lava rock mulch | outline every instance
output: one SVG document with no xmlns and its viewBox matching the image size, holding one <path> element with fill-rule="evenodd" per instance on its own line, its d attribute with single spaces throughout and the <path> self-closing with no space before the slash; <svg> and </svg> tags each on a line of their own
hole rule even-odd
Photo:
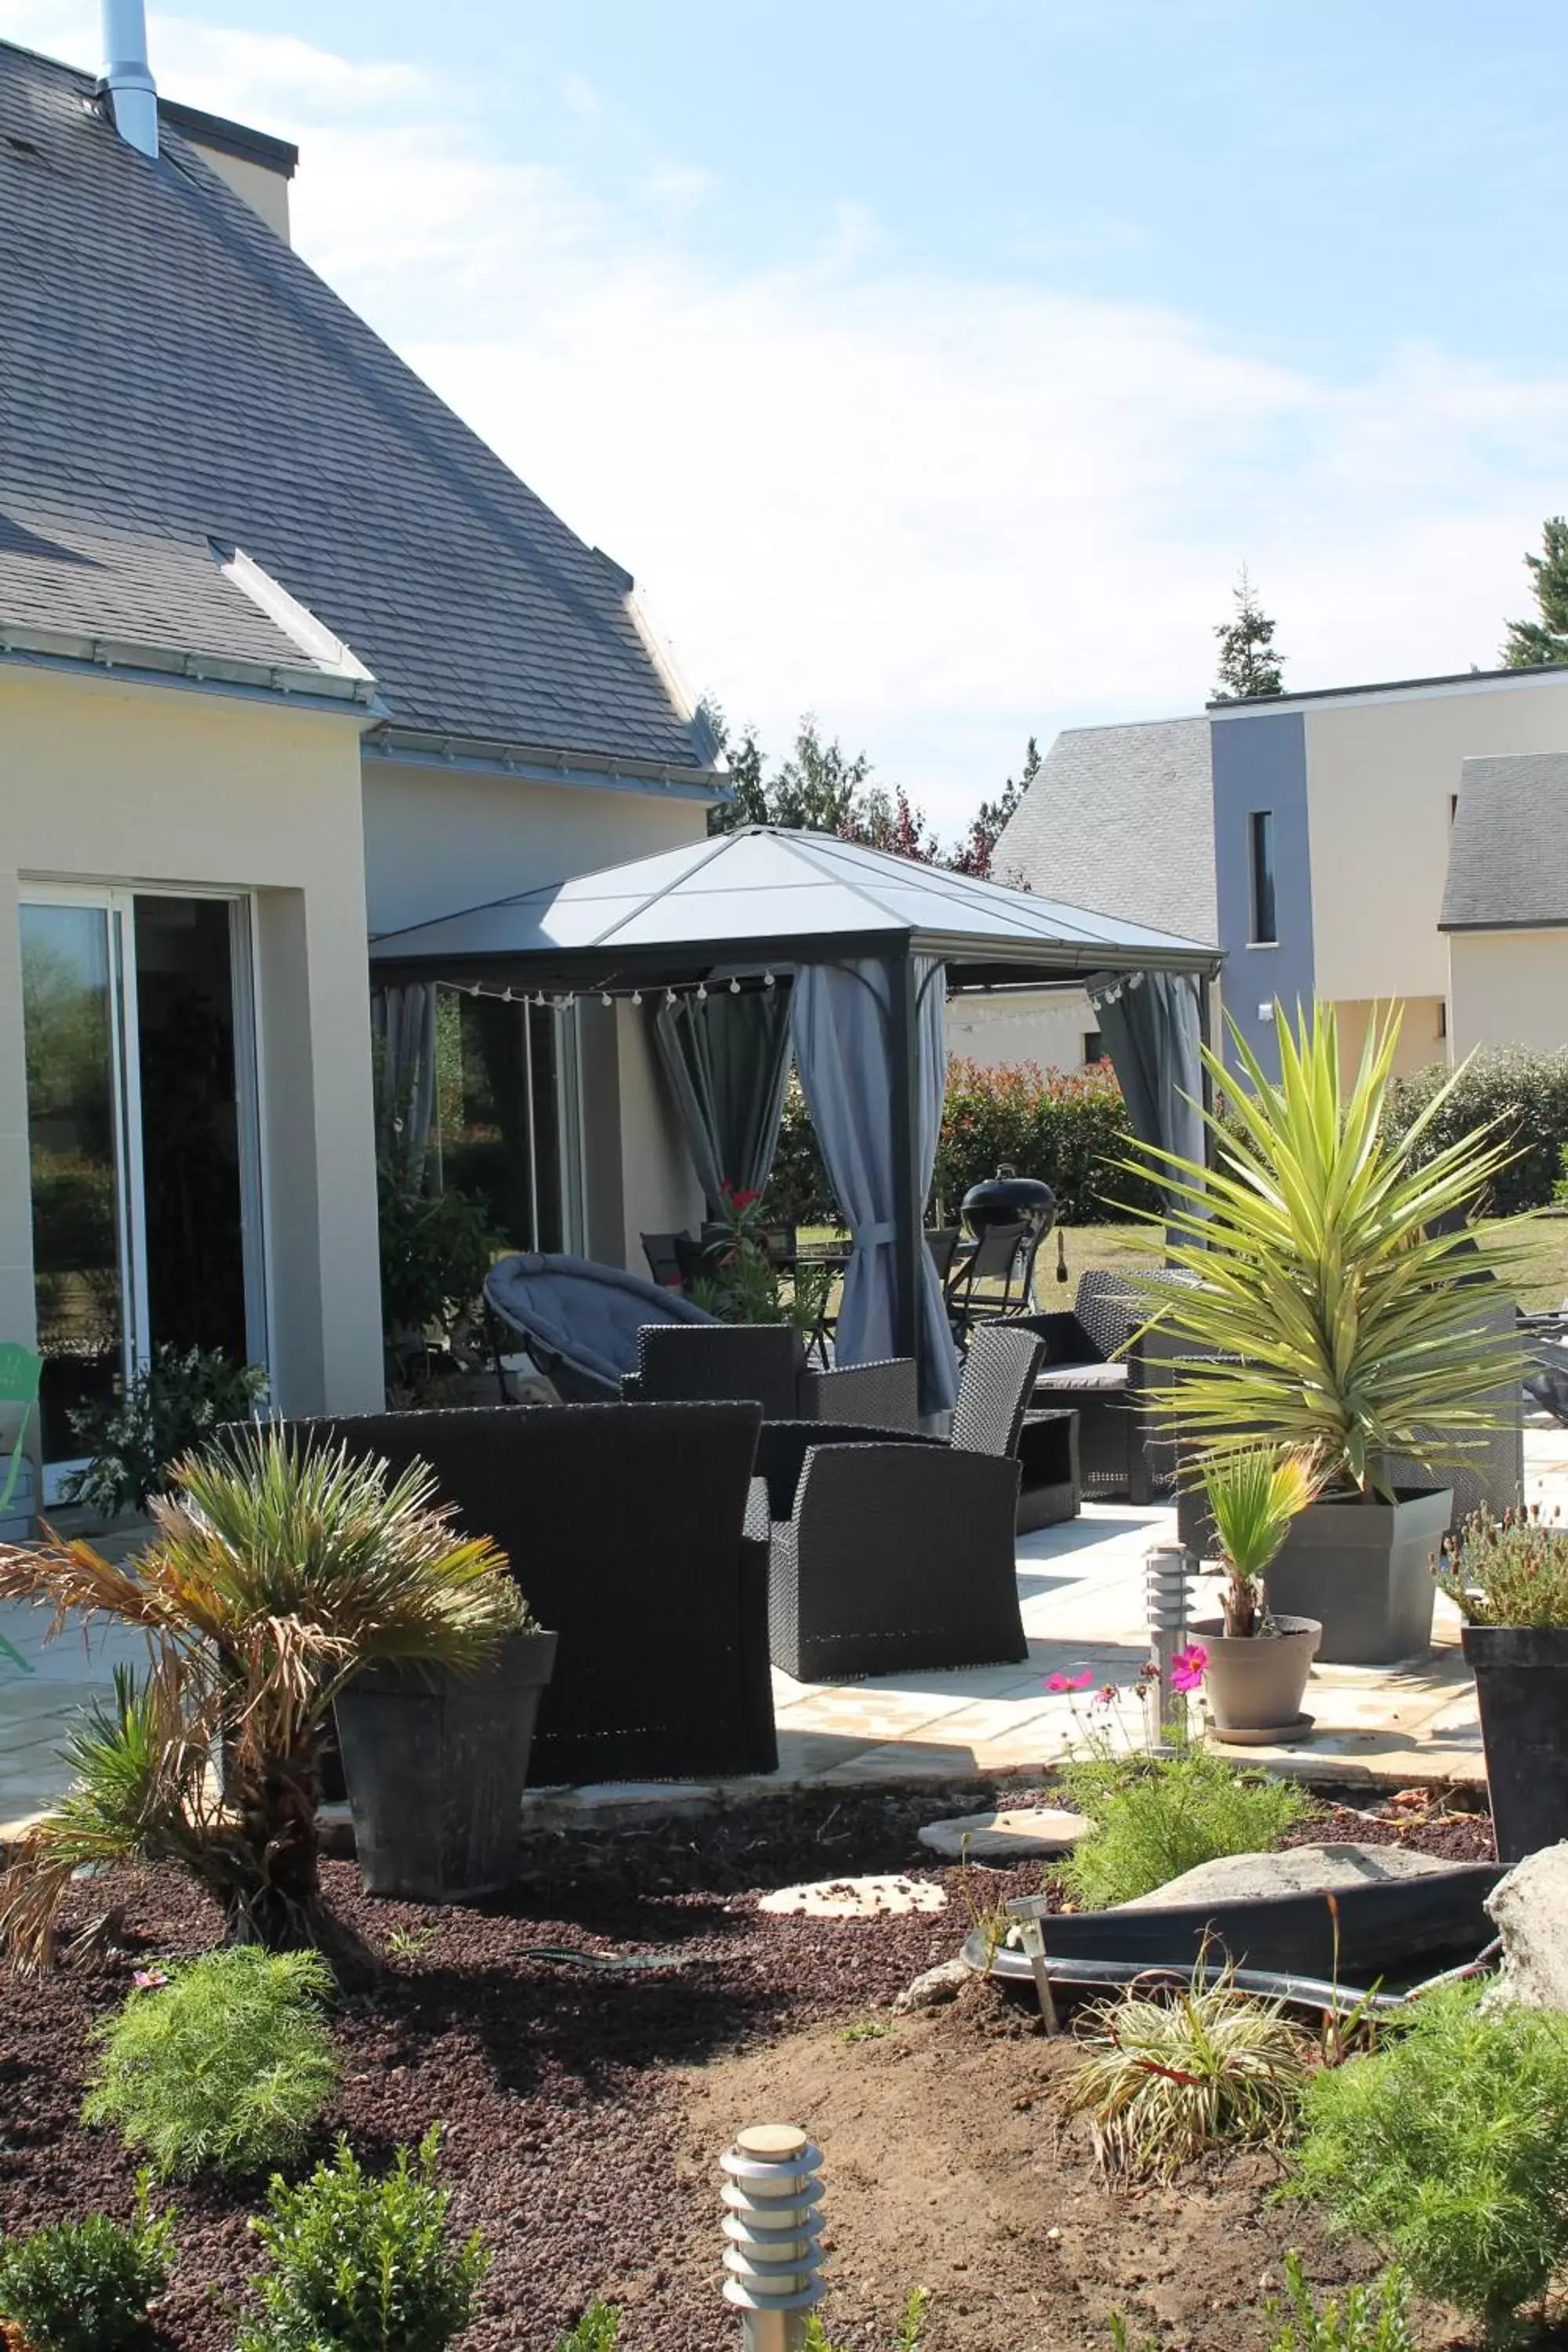
<svg viewBox="0 0 1568 2352">
<path fill-rule="evenodd" d="M 708 2352 L 734 2336 L 717 2293 L 717 2159 L 727 2129 L 710 2146 L 692 2123 L 716 2074 L 763 2060 L 778 2047 L 822 2047 L 855 2063 L 859 2035 L 921 1970 L 955 1953 L 970 1926 L 970 1905 L 1039 1889 L 1039 1863 L 1002 1870 L 934 1867 L 914 1835 L 921 1822 L 976 1805 L 972 1782 L 956 1791 L 767 1800 L 714 1816 L 535 1842 L 523 1882 L 504 1903 L 442 1911 L 362 1898 L 352 1865 L 326 1864 L 330 1898 L 387 1958 L 385 1975 L 370 1995 L 342 2002 L 336 2018 L 343 2084 L 321 2132 L 321 2154 L 342 2130 L 372 2165 L 438 2121 L 458 2223 L 483 2230 L 497 2256 L 465 2352 L 542 2352 L 599 2293 L 627 2304 L 626 2352 Z M 123 2000 L 133 1968 L 211 1945 L 214 1913 L 171 1872 L 119 1873 L 111 1884 L 125 1927 L 98 1969 L 6 1986 L 0 2005 L 0 2231 L 130 2208 L 136 2165 L 113 2137 L 79 2124 L 90 2024 Z M 174 2188 L 182 2259 L 159 2323 L 168 2352 L 226 2352 L 256 2252 L 247 2224 L 264 2185 L 199 2181 Z M 884 2077 L 893 2095 L 903 2052 L 957 2085 L 976 2035 L 1011 2047 L 1032 2030 L 1006 2002 L 979 1988 L 954 2013 L 866 2036 L 866 2064 L 847 2085 L 863 2114 Z M 759 1915 L 756 1895 L 795 1881 L 905 1869 L 942 1880 L 951 1897 L 944 1914 L 839 1921 Z M 1320 1806 L 1310 1836 L 1402 1841 L 1459 1860 L 1490 1853 L 1486 1819 L 1447 1817 L 1415 1801 L 1379 1819 Z M 891 2275 L 874 2279 L 837 2331 L 850 2344 L 886 2340 Z M 609 1972 L 531 1955 L 557 1947 L 655 1958 L 657 1966 Z M 1138 2283 L 1111 2274 L 1100 2310 L 1131 2297 Z M 106 1905 L 100 1881 L 79 1890 L 81 1918 Z M 960 2325 L 931 2336 L 933 2352 L 971 2341 Z M 1204 2343 L 1257 2344 L 1257 2327 L 1231 2337 L 1210 2327 Z M 1075 2184 L 1086 2169 L 1081 2147 L 1063 2162 Z M 1002 2091 L 988 2076 L 973 2092 L 994 2105 Z M 1047 2326 L 1040 2344 L 1068 2340 Z"/>
</svg>

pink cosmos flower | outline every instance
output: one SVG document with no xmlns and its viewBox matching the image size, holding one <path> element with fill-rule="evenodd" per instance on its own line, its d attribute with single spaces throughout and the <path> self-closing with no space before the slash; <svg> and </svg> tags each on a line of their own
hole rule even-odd
<svg viewBox="0 0 1568 2352">
<path fill-rule="evenodd" d="M 135 1990 L 144 1990 L 160 1989 L 168 1985 L 169 1979 L 166 1974 L 159 1969 L 136 1969 L 132 1974 L 132 1985 Z"/>
<path fill-rule="evenodd" d="M 1055 1693 L 1068 1693 L 1086 1690 L 1092 1685 L 1093 1677 L 1092 1670 L 1087 1670 L 1074 1678 L 1058 1671 L 1054 1673 L 1048 1677 L 1046 1685 L 1048 1691 Z"/>
<path fill-rule="evenodd" d="M 1172 1659 L 1171 1681 L 1173 1689 L 1180 1693 L 1189 1693 L 1201 1687 L 1205 1671 L 1208 1663 L 1208 1653 L 1202 1643 L 1194 1643 L 1184 1650 L 1174 1653 Z"/>
</svg>

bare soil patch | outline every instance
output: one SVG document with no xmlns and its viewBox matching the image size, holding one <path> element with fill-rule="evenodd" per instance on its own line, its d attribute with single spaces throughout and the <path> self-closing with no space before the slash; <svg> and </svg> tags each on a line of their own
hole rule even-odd
<svg viewBox="0 0 1568 2352">
<path fill-rule="evenodd" d="M 441 2121 L 458 2222 L 487 2232 L 497 2257 L 466 2352 L 544 2352 L 595 2294 L 625 2303 L 626 2352 L 708 2352 L 734 2341 L 734 2320 L 720 2301 L 717 2158 L 736 2125 L 781 2117 L 810 2126 L 826 2147 L 834 2278 L 828 2313 L 841 2341 L 882 2343 L 910 2285 L 933 2289 L 932 2352 L 1010 2352 L 1096 2342 L 1110 2307 L 1159 2316 L 1166 2352 L 1259 2352 L 1258 2280 L 1299 2243 L 1315 2277 L 1342 2277 L 1353 2256 L 1322 2246 L 1301 2213 L 1266 2203 L 1275 2168 L 1250 2156 L 1198 2171 L 1170 2189 L 1114 2197 L 1096 2181 L 1082 2138 L 1057 2140 L 1050 2084 L 1068 2054 L 988 1989 L 933 2019 L 889 2020 L 890 2002 L 916 1973 L 957 1951 L 969 1927 L 961 1868 L 934 1867 L 914 1836 L 921 1822 L 987 1801 L 972 1784 L 910 1795 L 773 1799 L 712 1817 L 538 1843 L 523 1882 L 504 1903 L 444 1912 L 363 1899 L 351 1865 L 328 1864 L 331 1898 L 379 1949 L 400 1938 L 380 1985 L 336 2013 L 345 2078 L 319 2144 L 345 2130 L 370 2163 Z M 77 1890 L 79 1918 L 124 1904 L 121 1942 L 97 1972 L 5 1987 L 0 2004 L 0 2230 L 130 2207 L 136 2163 L 111 2137 L 79 2126 L 89 2024 L 124 2000 L 133 1966 L 211 1945 L 216 1915 L 175 1875 L 121 1873 Z M 265 2185 L 200 2182 L 177 2189 L 182 2262 L 160 2323 L 165 2352 L 227 2352 L 253 2252 L 247 2223 Z M 944 1914 L 842 1921 L 761 1916 L 756 1895 L 802 1879 L 902 1870 L 942 1880 L 952 1898 Z M 1488 1822 L 1429 1821 L 1410 1808 L 1378 1826 L 1358 1813 L 1320 1817 L 1311 1836 L 1384 1836 L 1467 1859 L 1490 1851 Z M 658 1958 L 652 1969 L 605 1973 L 531 1956 L 560 1945 Z M 983 1902 L 1039 1887 L 1040 1864 L 972 1873 L 969 1888 Z M 867 2021 L 893 2030 L 853 2042 L 839 2033 Z"/>
</svg>

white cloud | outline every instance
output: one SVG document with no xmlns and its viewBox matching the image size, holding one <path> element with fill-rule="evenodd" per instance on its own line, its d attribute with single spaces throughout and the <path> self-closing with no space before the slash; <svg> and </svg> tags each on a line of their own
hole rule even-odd
<svg viewBox="0 0 1568 2352">
<path fill-rule="evenodd" d="M 1042 259 L 968 279 L 923 268 L 874 216 L 825 199 L 785 251 L 737 256 L 721 231 L 724 194 L 701 164 L 626 144 L 565 170 L 508 155 L 500 125 L 465 118 L 476 99 L 394 60 L 350 61 L 303 42 L 154 17 L 155 68 L 171 93 L 304 137 L 294 212 L 300 247 L 573 525 L 633 570 L 688 678 L 779 743 L 805 707 L 908 783 L 951 825 L 1018 760 L 1025 735 L 1073 722 L 1197 708 L 1212 681 L 1213 634 L 1239 562 L 1248 561 L 1300 687 L 1486 665 L 1527 592 L 1520 556 L 1561 494 L 1568 380 L 1512 376 L 1433 345 L 1377 355 L 1353 381 L 1278 363 L 1188 317 L 1053 291 Z M 0 30 L 79 57 L 94 49 L 15 27 L 78 25 L 72 0 L 0 0 Z"/>
</svg>

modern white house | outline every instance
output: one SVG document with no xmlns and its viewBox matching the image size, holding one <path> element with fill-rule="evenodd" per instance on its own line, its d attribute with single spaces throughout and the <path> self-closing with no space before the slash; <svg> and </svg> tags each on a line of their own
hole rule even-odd
<svg viewBox="0 0 1568 2352">
<path fill-rule="evenodd" d="M 1450 1037 L 1458 1056 L 1507 1031 L 1510 1041 L 1537 1051 L 1559 1050 L 1568 1037 L 1568 752 L 1539 752 L 1466 761 L 1454 824 L 1441 921 L 1449 953 Z"/>
<path fill-rule="evenodd" d="M 1500 802 L 1496 774 L 1519 763 L 1538 775 L 1542 755 L 1568 754 L 1568 667 L 1483 672 L 1209 705 L 1205 714 L 1150 724 L 1074 730 L 1060 735 L 997 848 L 996 868 L 1035 888 L 1214 942 L 1226 955 L 1223 1008 L 1268 1066 L 1274 1006 L 1318 998 L 1336 1005 L 1345 1058 L 1358 1056 L 1373 1006 L 1396 999 L 1405 1005 L 1399 1066 L 1415 1069 L 1476 1044 L 1568 1043 L 1568 1011 L 1553 1014 L 1527 986 L 1522 949 L 1481 948 L 1445 917 L 1451 845 L 1480 841 Z M 1092 1010 L 1080 996 L 1069 1013 L 1044 1000 L 1031 1026 L 1016 1001 L 989 1012 L 995 1031 L 1049 1061 L 1079 1027 L 1092 1043 Z M 1487 797 L 1457 835 L 1456 822 L 1472 788 Z M 1496 917 L 1501 868 L 1490 876 L 1487 908 Z M 978 1035 L 988 1014 L 963 1008 Z"/>
<path fill-rule="evenodd" d="M 316 276 L 287 243 L 292 147 L 157 100 L 142 60 L 120 58 L 106 79 L 0 43 L 0 186 L 7 228 L 0 311 L 0 1337 L 43 1349 L 43 1497 L 81 1453 L 69 1416 L 169 1341 L 263 1363 L 286 1412 L 378 1407 L 383 1394 L 372 1015 L 384 1035 L 397 1007 L 372 1006 L 366 939 L 513 891 L 693 841 L 726 785 L 716 742 L 671 673 L 621 566 L 575 537 Z M 635 1257 L 638 1229 L 687 1223 L 695 1182 L 658 1091 L 648 1036 L 620 1007 L 480 1005 L 443 994 L 434 1136 L 514 1244 Z"/>
</svg>

